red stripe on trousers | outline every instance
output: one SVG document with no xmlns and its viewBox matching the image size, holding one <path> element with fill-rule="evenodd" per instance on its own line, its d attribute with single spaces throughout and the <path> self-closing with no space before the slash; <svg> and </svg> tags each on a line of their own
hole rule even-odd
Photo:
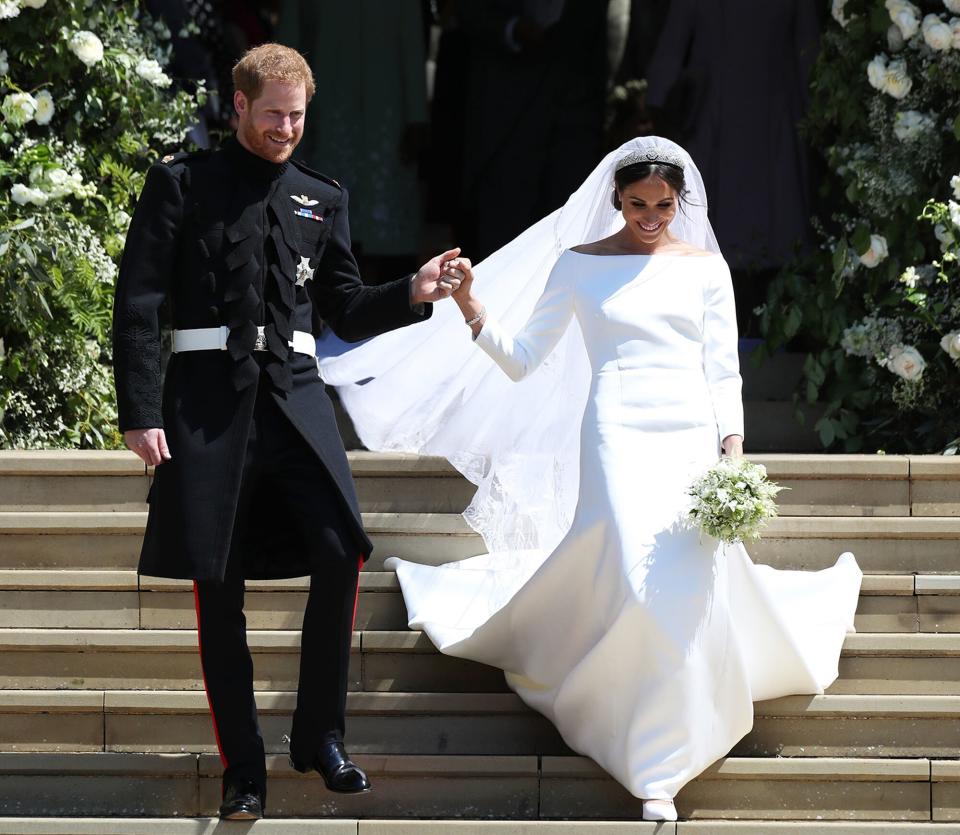
<svg viewBox="0 0 960 835">
<path fill-rule="evenodd" d="M 200 604 L 197 581 L 194 581 L 194 586 L 195 606 L 197 618 L 197 625 L 198 645 L 200 652 L 201 670 L 205 693 L 207 697 L 208 705 L 211 716 L 217 746 L 222 765 L 224 769 L 228 768 L 228 761 L 221 744 L 220 736 L 216 717 L 210 695 L 203 663 L 202 648 L 202 635 L 200 609 Z"/>
<path fill-rule="evenodd" d="M 351 623 L 351 643 L 352 641 L 352 633 L 354 628 L 358 605 L 360 580 L 359 579 L 359 575 L 362 570 L 364 563 L 363 555 L 361 554 L 358 559 L 358 576 L 353 611 L 353 615 Z"/>
</svg>

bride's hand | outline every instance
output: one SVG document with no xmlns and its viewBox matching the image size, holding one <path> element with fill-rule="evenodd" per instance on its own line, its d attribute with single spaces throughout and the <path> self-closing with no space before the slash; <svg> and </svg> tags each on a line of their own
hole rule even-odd
<svg viewBox="0 0 960 835">
<path fill-rule="evenodd" d="M 739 458 L 743 457 L 743 438 L 739 435 L 730 435 L 723 439 L 722 444 L 723 454 L 729 457 L 735 458 Z"/>
<path fill-rule="evenodd" d="M 447 277 L 451 279 L 450 283 L 454 286 L 451 294 L 455 300 L 462 301 L 470 298 L 473 280 L 472 265 L 470 259 L 463 257 L 457 257 L 445 263 L 442 271 L 441 282 Z"/>
</svg>

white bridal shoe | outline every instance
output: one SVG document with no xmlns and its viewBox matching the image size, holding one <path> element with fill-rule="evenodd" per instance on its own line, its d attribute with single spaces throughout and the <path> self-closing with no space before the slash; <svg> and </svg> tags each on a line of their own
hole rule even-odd
<svg viewBox="0 0 960 835">
<path fill-rule="evenodd" d="M 643 821 L 676 821 L 678 818 L 676 809 L 673 800 L 667 800 L 652 799 L 643 801 L 642 814 Z"/>
</svg>

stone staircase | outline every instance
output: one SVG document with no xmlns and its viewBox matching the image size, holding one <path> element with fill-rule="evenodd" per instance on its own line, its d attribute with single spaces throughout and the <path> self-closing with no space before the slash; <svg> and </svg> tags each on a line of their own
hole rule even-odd
<svg viewBox="0 0 960 835">
<path fill-rule="evenodd" d="M 857 616 L 858 633 L 845 641 L 839 679 L 826 695 L 791 697 L 758 704 L 755 727 L 736 749 L 688 786 L 679 797 L 680 824 L 639 824 L 640 804 L 587 759 L 573 755 L 550 725 L 507 690 L 499 671 L 438 654 L 423 635 L 409 630 L 396 578 L 382 566 L 390 554 L 435 564 L 480 553 L 483 544 L 459 516 L 473 489 L 444 461 L 356 452 L 351 459 L 375 555 L 362 575 L 348 706 L 348 745 L 371 774 L 376 791 L 362 798 L 331 795 L 317 778 L 291 771 L 284 755 L 297 675 L 298 629 L 307 590 L 305 580 L 251 582 L 246 607 L 270 777 L 269 819 L 252 825 L 256 832 L 409 835 L 416 833 L 574 835 L 658 832 L 670 835 L 817 833 L 960 833 L 960 462 L 949 457 L 756 455 L 789 491 L 781 494 L 781 516 L 751 551 L 756 560 L 780 567 L 821 568 L 851 549 L 867 574 Z M 200 675 L 191 584 L 136 576 L 135 571 L 150 475 L 127 453 L 0 453 L 0 835 L 248 832 L 251 825 L 211 821 L 219 801 L 219 765 Z"/>
</svg>

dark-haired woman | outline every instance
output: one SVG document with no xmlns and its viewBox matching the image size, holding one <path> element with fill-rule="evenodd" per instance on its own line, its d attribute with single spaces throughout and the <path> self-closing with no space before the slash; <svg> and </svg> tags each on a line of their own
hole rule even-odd
<svg viewBox="0 0 960 835">
<path fill-rule="evenodd" d="M 684 784 L 725 753 L 752 727 L 752 701 L 794 693 L 819 693 L 834 680 L 843 637 L 851 628 L 862 575 L 851 554 L 820 572 L 779 571 L 754 565 L 741 545 L 724 546 L 684 524 L 690 483 L 724 453 L 742 455 L 743 423 L 735 314 L 730 276 L 708 223 L 702 182 L 690 157 L 674 143 L 654 137 L 634 140 L 609 157 L 560 212 L 520 236 L 513 250 L 493 256 L 474 270 L 465 258 L 447 265 L 447 283 L 479 347 L 515 382 L 516 395 L 492 387 L 490 360 L 457 356 L 466 385 L 450 380 L 451 395 L 419 411 L 420 431 L 444 438 L 447 456 L 482 485 L 470 520 L 483 531 L 493 553 L 435 567 L 394 559 L 412 627 L 423 629 L 443 652 L 499 666 L 522 700 L 551 719 L 571 748 L 592 758 L 642 801 L 645 820 L 676 820 L 673 799 Z M 553 268 L 522 325 L 494 277 L 498 269 L 511 274 L 542 245 L 578 238 L 591 243 L 541 253 Z M 556 545 L 543 535 L 554 495 L 572 481 L 577 485 L 575 509 Z M 579 420 L 578 466 L 570 473 L 563 427 Z M 363 425 L 363 405 L 347 397 L 347 406 Z M 432 350 L 441 359 L 440 328 Z"/>
</svg>

